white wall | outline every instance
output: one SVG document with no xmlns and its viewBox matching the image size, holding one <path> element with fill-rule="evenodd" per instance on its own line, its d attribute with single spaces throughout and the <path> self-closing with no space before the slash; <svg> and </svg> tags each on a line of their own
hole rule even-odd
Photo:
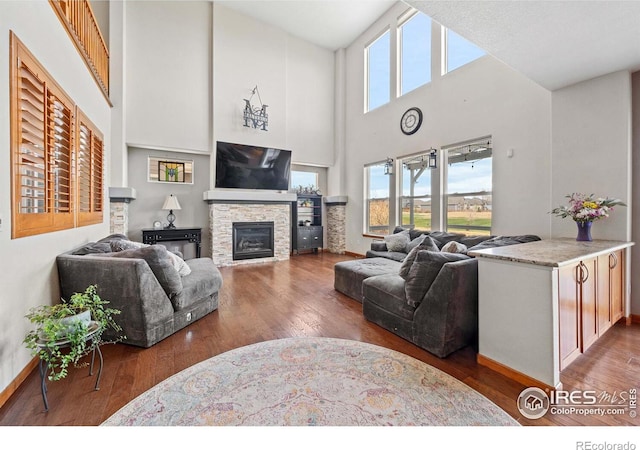
<svg viewBox="0 0 640 450">
<path fill-rule="evenodd" d="M 552 159 L 552 205 L 557 206 L 567 204 L 564 196 L 576 192 L 588 194 L 592 193 L 599 197 L 613 197 L 622 199 L 625 203 L 630 204 L 631 192 L 631 76 L 625 71 L 611 74 L 570 86 L 553 92 L 552 101 L 553 154 Z M 610 217 L 593 223 L 592 232 L 593 239 L 629 240 L 631 236 L 631 207 L 616 207 Z M 552 222 L 552 236 L 575 237 L 577 233 L 576 224 L 570 219 L 554 218 Z"/>
<path fill-rule="evenodd" d="M 30 328 L 30 323 L 23 317 L 31 307 L 58 302 L 59 288 L 55 259 L 56 255 L 86 242 L 98 239 L 108 233 L 108 207 L 105 212 L 105 220 L 102 224 L 11 240 L 11 180 L 7 172 L 6 176 L 0 178 L 0 214 L 2 218 L 2 229 L 0 233 L 0 269 L 2 286 L 0 297 L 0 392 L 4 390 L 32 358 L 22 343 L 24 336 Z M 6 162 L 6 169 L 10 160 L 9 78 L 9 31 L 13 30 L 49 73 L 104 134 L 107 177 L 110 163 L 110 109 L 65 30 L 48 2 L 2 1 L 0 6 L 0 59 L 2 66 L 0 73 L 0 159 Z"/>
<path fill-rule="evenodd" d="M 308 43 L 281 30 L 214 3 L 213 97 L 214 119 L 214 141 L 218 140 L 252 145 L 269 146 L 291 150 L 293 162 L 323 166 L 333 165 L 334 111 L 334 59 L 333 52 Z M 245 103 L 243 99 L 249 99 L 252 89 L 257 85 L 263 103 L 268 105 L 269 123 L 267 132 L 244 126 L 242 115 Z M 259 105 L 258 99 L 255 95 L 251 103 Z"/>
<path fill-rule="evenodd" d="M 125 29 L 126 63 L 125 81 L 126 139 L 127 144 L 210 152 L 212 119 L 211 110 L 211 17 L 212 3 L 205 1 L 130 1 L 125 4 L 126 24 Z"/>
<path fill-rule="evenodd" d="M 632 77 L 632 134 L 633 138 L 632 145 L 632 174 L 640 174 L 640 72 L 635 72 Z M 631 271 L 632 275 L 630 279 L 631 285 L 631 313 L 640 317 L 640 248 L 636 247 L 631 247 Z M 638 245 L 640 245 L 640 177 L 636 175 L 632 180 L 632 197 L 631 201 L 632 209 L 632 240 Z"/>
<path fill-rule="evenodd" d="M 363 254 L 369 247 L 371 239 L 363 237 L 363 168 L 365 164 L 383 160 L 388 156 L 395 158 L 417 152 L 488 135 L 493 136 L 493 234 L 536 234 L 548 238 L 550 230 L 549 219 L 551 130 L 551 93 L 488 55 L 442 77 L 437 70 L 432 70 L 432 82 L 367 114 L 363 113 L 364 47 L 384 28 L 393 24 L 407 7 L 400 3 L 389 11 L 346 50 L 346 194 L 350 198 L 347 207 L 347 250 Z M 407 108 L 418 106 L 424 113 L 423 125 L 418 132 L 410 136 L 402 135 L 399 127 L 400 117 Z M 432 35 L 432 56 L 435 62 L 440 58 L 440 34 L 435 26 Z M 512 158 L 506 157 L 509 149 L 515 151 Z M 392 61 L 395 56 L 395 47 L 392 43 Z"/>
</svg>

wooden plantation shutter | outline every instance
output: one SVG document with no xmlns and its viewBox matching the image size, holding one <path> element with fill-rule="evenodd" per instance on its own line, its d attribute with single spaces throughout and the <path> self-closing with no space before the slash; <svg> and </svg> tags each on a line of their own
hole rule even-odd
<svg viewBox="0 0 640 450">
<path fill-rule="evenodd" d="M 103 219 L 103 136 L 84 114 L 78 108 L 77 115 L 77 170 L 78 190 L 77 194 L 78 226 L 101 223 Z"/>
<path fill-rule="evenodd" d="M 72 159 L 73 103 L 56 84 L 19 40 L 11 32 L 11 101 L 12 163 L 11 167 L 13 184 L 12 237 L 21 237 L 74 227 L 72 187 Z"/>
</svg>

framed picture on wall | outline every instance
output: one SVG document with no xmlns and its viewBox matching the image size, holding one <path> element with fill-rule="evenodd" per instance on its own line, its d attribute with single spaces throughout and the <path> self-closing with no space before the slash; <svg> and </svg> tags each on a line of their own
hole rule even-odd
<svg viewBox="0 0 640 450">
<path fill-rule="evenodd" d="M 152 182 L 193 184 L 193 168 L 194 164 L 193 160 L 188 160 L 172 159 L 149 156 L 148 161 L 148 181 Z"/>
</svg>

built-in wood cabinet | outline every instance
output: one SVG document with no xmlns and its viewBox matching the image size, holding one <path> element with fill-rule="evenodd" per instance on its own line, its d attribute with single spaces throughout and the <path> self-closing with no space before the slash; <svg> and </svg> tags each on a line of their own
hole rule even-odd
<svg viewBox="0 0 640 450">
<path fill-rule="evenodd" d="M 584 352 L 618 320 L 624 315 L 623 289 L 624 285 L 624 250 L 619 250 L 589 258 L 586 258 L 574 264 L 561 267 L 558 272 L 558 303 L 560 358 L 560 371 L 565 368 L 582 353 Z"/>
</svg>

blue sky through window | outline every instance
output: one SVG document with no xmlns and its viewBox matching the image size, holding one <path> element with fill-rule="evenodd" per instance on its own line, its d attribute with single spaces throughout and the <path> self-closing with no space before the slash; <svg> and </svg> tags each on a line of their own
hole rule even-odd
<svg viewBox="0 0 640 450">
<path fill-rule="evenodd" d="M 431 81 L 431 19 L 423 13 L 418 13 L 402 25 L 401 30 L 401 96 Z"/>
<path fill-rule="evenodd" d="M 290 184 L 292 188 L 297 188 L 300 186 L 305 187 L 318 186 L 318 174 L 314 172 L 295 171 L 291 170 L 291 180 Z"/>
<path fill-rule="evenodd" d="M 486 54 L 486 52 L 460 36 L 451 30 L 447 30 L 447 67 L 445 71 L 450 72 Z"/>
<path fill-rule="evenodd" d="M 390 73 L 391 69 L 390 56 L 390 32 L 388 31 L 368 47 L 368 106 L 367 110 L 370 111 L 390 101 Z"/>
</svg>

